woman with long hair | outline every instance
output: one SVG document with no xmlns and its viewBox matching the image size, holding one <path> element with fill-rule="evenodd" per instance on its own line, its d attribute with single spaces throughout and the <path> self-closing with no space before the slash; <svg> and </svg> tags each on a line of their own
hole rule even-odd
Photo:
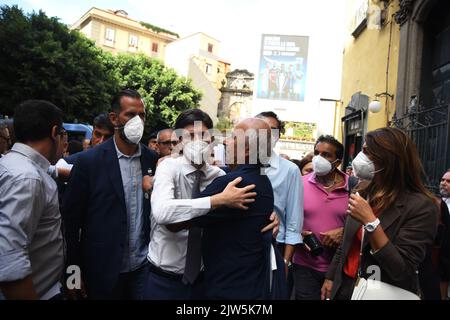
<svg viewBox="0 0 450 320">
<path fill-rule="evenodd" d="M 344 230 L 343 242 L 338 249 L 331 264 L 322 289 L 322 299 L 350 299 L 357 277 L 367 278 L 379 270 L 375 276 L 379 280 L 418 294 L 420 291 L 417 272 L 420 263 L 424 260 L 427 247 L 433 243 L 436 231 L 438 212 L 431 193 L 426 189 L 422 181 L 424 173 L 415 145 L 405 132 L 394 128 L 381 128 L 367 133 L 363 149 L 352 162 L 354 174 L 361 180 L 349 199 L 348 214 Z"/>
</svg>

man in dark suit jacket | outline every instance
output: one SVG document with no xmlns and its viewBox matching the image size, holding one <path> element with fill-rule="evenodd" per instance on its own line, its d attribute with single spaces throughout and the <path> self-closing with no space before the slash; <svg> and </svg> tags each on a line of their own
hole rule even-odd
<svg viewBox="0 0 450 320">
<path fill-rule="evenodd" d="M 97 147 L 80 154 L 73 168 L 63 203 L 63 215 L 67 247 L 67 264 L 81 267 L 81 276 L 89 298 L 94 299 L 140 299 L 146 275 L 146 260 L 150 231 L 150 201 L 142 189 L 142 178 L 150 169 L 154 171 L 158 156 L 138 142 L 142 136 L 145 113 L 144 105 L 137 91 L 127 89 L 120 92 L 113 101 L 110 117 L 115 127 L 115 136 Z"/>
<path fill-rule="evenodd" d="M 440 246 L 438 266 L 441 285 L 441 295 L 443 299 L 448 299 L 448 291 L 450 279 L 450 208 L 450 169 L 448 169 L 441 178 L 440 187 L 441 200 L 440 221 L 440 226 L 438 230 L 438 242 Z"/>
<path fill-rule="evenodd" d="M 240 165 L 230 173 L 215 180 L 201 193 L 200 197 L 212 196 L 223 191 L 229 182 L 238 177 L 242 177 L 242 182 L 236 187 L 244 187 L 254 183 L 256 187 L 253 191 L 257 193 L 254 203 L 250 204 L 248 210 L 242 210 L 227 208 L 221 208 L 213 211 L 202 217 L 193 220 L 193 224 L 203 228 L 202 245 L 202 255 L 205 268 L 204 279 L 204 294 L 207 299 L 269 299 L 271 260 L 270 254 L 272 239 L 272 232 L 268 231 L 262 233 L 261 229 L 269 223 L 269 217 L 273 210 L 273 191 L 267 176 L 261 174 L 261 165 Z"/>
<path fill-rule="evenodd" d="M 270 231 L 260 231 L 270 222 L 269 218 L 273 210 L 274 203 L 273 192 L 270 181 L 263 172 L 263 163 L 267 163 L 271 153 L 270 138 L 270 127 L 263 121 L 259 119 L 247 119 L 238 124 L 235 128 L 234 135 L 226 144 L 228 159 L 234 155 L 234 162 L 229 164 L 231 172 L 214 180 L 200 195 L 200 197 L 211 196 L 222 192 L 230 181 L 242 176 L 239 188 L 254 184 L 256 195 L 254 202 L 249 205 L 248 210 L 221 208 L 211 211 L 207 215 L 191 220 L 191 225 L 204 228 L 202 238 L 202 254 L 204 266 L 203 298 L 210 299 L 269 299 L 275 297 L 280 299 L 287 298 L 287 292 L 284 273 L 284 264 L 280 254 L 272 246 L 273 239 Z M 238 150 L 238 140 L 235 134 L 240 131 L 243 135 L 239 138 L 245 138 L 245 164 L 237 164 L 237 156 L 243 149 Z M 262 134 L 267 134 L 268 148 L 265 156 L 258 153 L 263 149 L 258 147 L 260 142 L 258 135 L 260 129 L 267 130 Z M 258 164 L 249 164 L 251 156 L 249 146 L 257 146 L 254 151 L 258 152 L 257 159 Z M 277 260 L 277 272 L 272 273 L 272 256 Z M 249 130 L 254 130 L 254 134 L 249 134 Z M 272 291 L 276 288 L 277 294 Z"/>
</svg>

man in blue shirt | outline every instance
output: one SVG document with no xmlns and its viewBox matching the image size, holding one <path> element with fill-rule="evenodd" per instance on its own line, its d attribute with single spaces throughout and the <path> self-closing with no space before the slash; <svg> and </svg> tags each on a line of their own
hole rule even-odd
<svg viewBox="0 0 450 320">
<path fill-rule="evenodd" d="M 284 257 L 288 279 L 288 286 L 289 294 L 292 292 L 293 284 L 292 274 L 287 270 L 291 265 L 295 246 L 302 242 L 301 232 L 303 224 L 303 184 L 300 171 L 295 164 L 281 157 L 272 150 L 272 155 L 269 161 L 270 167 L 266 169 L 266 173 L 271 182 L 274 193 L 274 200 L 275 208 L 280 220 L 280 227 L 277 239 L 278 246 Z M 272 128 L 272 147 L 274 147 L 284 129 L 282 123 L 274 112 L 263 112 L 255 116 L 266 122 Z"/>
</svg>

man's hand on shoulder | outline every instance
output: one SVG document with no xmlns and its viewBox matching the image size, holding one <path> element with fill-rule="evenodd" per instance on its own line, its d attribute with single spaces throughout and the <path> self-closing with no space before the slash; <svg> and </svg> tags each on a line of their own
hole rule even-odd
<svg viewBox="0 0 450 320">
<path fill-rule="evenodd" d="M 247 205 L 254 202 L 256 196 L 256 192 L 251 192 L 256 186 L 252 184 L 242 188 L 235 187 L 243 180 L 239 177 L 228 183 L 226 187 L 222 192 L 211 197 L 211 208 L 215 209 L 222 206 L 226 206 L 232 208 L 243 210 L 247 210 L 248 209 Z"/>
</svg>

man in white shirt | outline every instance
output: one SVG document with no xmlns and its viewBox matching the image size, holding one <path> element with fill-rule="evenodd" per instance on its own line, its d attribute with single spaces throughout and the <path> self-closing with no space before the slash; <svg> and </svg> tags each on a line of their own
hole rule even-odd
<svg viewBox="0 0 450 320">
<path fill-rule="evenodd" d="M 190 233 L 194 235 L 192 229 L 179 232 L 172 232 L 166 226 L 184 221 L 207 214 L 210 210 L 223 206 L 242 209 L 246 208 L 247 204 L 254 202 L 255 193 L 250 191 L 256 186 L 252 185 L 242 188 L 235 188 L 242 178 L 236 179 L 230 183 L 222 193 L 209 197 L 193 199 L 202 190 L 216 178 L 225 174 L 222 170 L 217 167 L 209 165 L 205 160 L 210 152 L 211 137 L 208 131 L 213 125 L 211 118 L 205 113 L 199 109 L 184 111 L 175 122 L 175 130 L 182 129 L 184 133 L 181 137 L 183 149 L 183 156 L 166 159 L 159 164 L 154 179 L 154 185 L 151 200 L 152 207 L 150 240 L 148 257 L 150 273 L 145 288 L 144 299 L 168 300 L 189 299 L 197 297 L 201 282 L 201 276 L 191 280 L 185 272 L 188 265 L 186 257 L 190 257 L 189 248 L 194 241 L 198 244 L 201 237 L 191 241 Z M 269 227 L 273 228 L 279 221 L 275 221 Z"/>
</svg>

